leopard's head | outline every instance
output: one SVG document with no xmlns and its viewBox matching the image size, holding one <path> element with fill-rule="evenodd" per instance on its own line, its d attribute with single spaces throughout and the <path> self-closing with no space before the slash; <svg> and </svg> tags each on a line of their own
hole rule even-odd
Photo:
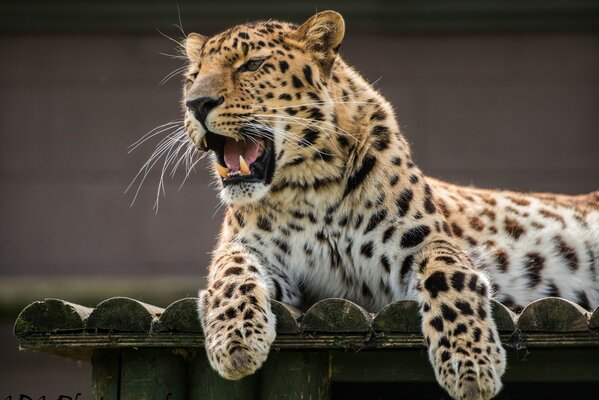
<svg viewBox="0 0 599 400">
<path fill-rule="evenodd" d="M 222 186 L 221 197 L 227 204 L 249 204 L 262 200 L 276 183 L 291 176 L 302 180 L 302 166 L 297 167 L 298 160 L 324 153 L 323 144 L 328 138 L 319 136 L 323 129 L 318 129 L 316 125 L 330 124 L 333 116 L 329 83 L 339 47 L 344 35 L 344 20 L 337 12 L 325 11 L 315 15 L 300 26 L 282 22 L 268 21 L 240 25 L 209 38 L 193 33 L 186 38 L 185 49 L 189 64 L 186 76 L 183 100 L 186 132 L 200 151 L 213 151 L 213 167 Z"/>
</svg>

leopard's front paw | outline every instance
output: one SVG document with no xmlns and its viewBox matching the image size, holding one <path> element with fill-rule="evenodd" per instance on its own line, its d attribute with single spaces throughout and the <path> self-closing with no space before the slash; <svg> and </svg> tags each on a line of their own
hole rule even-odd
<svg viewBox="0 0 599 400">
<path fill-rule="evenodd" d="M 494 324 L 474 323 L 471 319 L 470 323 L 457 321 L 450 330 L 444 330 L 437 343 L 431 343 L 429 354 L 438 381 L 445 390 L 456 400 L 488 400 L 492 398 L 501 390 L 502 384 L 500 379 L 505 370 L 506 362 L 506 356 L 495 328 Z"/>
<path fill-rule="evenodd" d="M 217 294 L 202 290 L 200 294 L 200 302 L 199 307 L 204 331 L 206 352 L 211 365 L 221 376 L 227 379 L 236 380 L 256 372 L 267 358 L 270 347 L 276 336 L 275 327 L 275 318 L 270 309 L 270 305 L 265 296 L 259 302 L 260 294 L 256 293 L 248 297 L 222 299 Z"/>
</svg>

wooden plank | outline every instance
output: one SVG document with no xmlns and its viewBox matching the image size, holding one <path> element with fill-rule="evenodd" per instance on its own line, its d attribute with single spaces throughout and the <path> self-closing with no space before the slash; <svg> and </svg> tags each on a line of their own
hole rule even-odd
<svg viewBox="0 0 599 400">
<path fill-rule="evenodd" d="M 93 352 L 92 361 L 92 400 L 115 400 L 119 398 L 120 372 L 120 350 L 97 350 Z"/>
<path fill-rule="evenodd" d="M 519 351 L 508 351 L 508 366 L 504 378 L 504 382 L 599 382 L 599 348 L 544 348 Z"/>
<path fill-rule="evenodd" d="M 122 351 L 120 393 L 119 399 L 124 400 L 133 399 L 156 400 L 187 400 L 187 371 L 185 358 L 187 351 L 180 349 L 151 349 L 126 349 Z"/>
<path fill-rule="evenodd" d="M 15 336 L 21 336 L 39 333 L 72 332 L 84 331 L 85 325 L 85 321 L 93 309 L 82 306 L 57 299 L 46 299 L 42 301 L 37 301 L 31 304 L 21 311 L 15 323 L 14 330 Z"/>
<path fill-rule="evenodd" d="M 371 317 L 369 313 L 361 307 L 354 303 L 348 300 L 337 298 L 330 298 L 318 302 L 311 307 L 305 314 L 300 325 L 301 330 L 305 332 L 336 332 L 340 333 L 347 332 L 371 332 Z"/>
<path fill-rule="evenodd" d="M 86 329 L 97 332 L 150 332 L 152 323 L 163 312 L 162 308 L 157 307 L 126 297 L 113 297 L 102 302 L 92 311 L 87 320 Z"/>
<path fill-rule="evenodd" d="M 261 370 L 260 379 L 260 400 L 294 400 L 298 399 L 313 400 L 327 400 L 331 398 L 330 386 L 331 382 L 331 372 L 329 366 L 329 355 L 327 351 L 313 352 L 283 351 L 279 352 L 271 352 L 267 361 Z"/>
<path fill-rule="evenodd" d="M 348 382 L 390 382 L 405 381 L 409 382 L 422 381 L 435 381 L 434 374 L 429 362 L 425 349 L 405 349 L 401 351 L 371 351 L 349 352 L 333 351 L 331 364 L 332 376 L 333 381 Z"/>
<path fill-rule="evenodd" d="M 202 333 L 202 329 L 197 308 L 197 298 L 185 298 L 176 301 L 168 306 L 153 326 L 152 330 L 156 332 L 173 332 Z"/>
<path fill-rule="evenodd" d="M 555 297 L 548 297 L 533 302 L 526 306 L 520 315 L 517 321 L 518 328 L 525 332 L 530 331 L 561 332 L 565 332 L 588 331 L 589 328 L 586 310 L 574 303 L 564 299 Z"/>
<path fill-rule="evenodd" d="M 199 349 L 193 352 L 189 367 L 189 400 L 218 400 L 222 399 L 241 400 L 255 400 L 258 392 L 256 375 L 250 376 L 237 381 L 230 381 L 220 377 L 216 371 L 211 367 L 205 353 L 205 349 Z"/>
<path fill-rule="evenodd" d="M 411 300 L 403 300 L 394 302 L 386 306 L 376 314 L 372 324 L 373 329 L 378 332 L 400 332 L 421 333 L 421 320 L 418 302 Z"/>
</svg>

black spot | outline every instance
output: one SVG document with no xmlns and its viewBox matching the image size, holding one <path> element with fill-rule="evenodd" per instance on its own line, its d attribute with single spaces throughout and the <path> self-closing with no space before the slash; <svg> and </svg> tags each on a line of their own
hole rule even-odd
<svg viewBox="0 0 599 400">
<path fill-rule="evenodd" d="M 445 304 L 442 304 L 441 308 L 443 317 L 444 319 L 449 321 L 452 322 L 457 318 L 457 313 L 449 306 Z"/>
<path fill-rule="evenodd" d="M 236 317 L 237 313 L 237 312 L 234 308 L 230 307 L 226 309 L 225 314 L 229 319 Z"/>
<path fill-rule="evenodd" d="M 275 279 L 272 280 L 275 290 L 275 297 L 274 295 L 275 300 L 280 301 L 281 301 L 283 295 L 281 286 L 279 282 Z"/>
<path fill-rule="evenodd" d="M 363 282 L 362 289 L 362 295 L 365 297 L 372 297 L 372 293 L 370 289 L 365 282 Z"/>
<path fill-rule="evenodd" d="M 409 229 L 408 231 L 403 234 L 401 241 L 401 246 L 404 248 L 409 248 L 414 247 L 422 243 L 427 236 L 432 232 L 429 227 L 425 225 L 421 225 L 414 228 Z"/>
<path fill-rule="evenodd" d="M 310 66 L 309 65 L 305 65 L 303 68 L 303 70 L 304 76 L 308 84 L 313 85 L 312 76 L 312 71 Z"/>
<path fill-rule="evenodd" d="M 289 64 L 285 61 L 280 61 L 279 64 L 280 69 L 282 73 L 286 73 L 284 72 L 289 68 Z"/>
<path fill-rule="evenodd" d="M 476 327 L 473 331 L 473 338 L 474 342 L 479 342 L 482 332 L 480 328 Z"/>
<path fill-rule="evenodd" d="M 583 291 L 577 291 L 576 293 L 577 299 L 576 303 L 587 310 L 591 311 L 591 307 L 590 302 L 585 292 Z"/>
<path fill-rule="evenodd" d="M 392 158 L 391 161 L 393 165 L 400 166 L 401 164 L 401 158 L 398 156 L 396 156 Z"/>
<path fill-rule="evenodd" d="M 527 285 L 530 288 L 537 286 L 542 280 L 541 273 L 544 267 L 545 259 L 538 253 L 526 253 L 525 265 L 526 275 L 528 277 L 529 281 Z"/>
<path fill-rule="evenodd" d="M 304 86 L 302 82 L 296 75 L 292 75 L 292 83 L 294 87 L 298 89 L 303 87 Z"/>
<path fill-rule="evenodd" d="M 426 290 L 428 290 L 432 298 L 436 298 L 439 292 L 448 291 L 449 289 L 444 272 L 437 271 L 430 275 L 425 281 L 424 285 Z"/>
<path fill-rule="evenodd" d="M 269 220 L 268 219 L 261 216 L 258 219 L 257 224 L 258 228 L 265 231 L 270 232 L 272 231 L 272 226 Z"/>
<path fill-rule="evenodd" d="M 373 169 L 376 164 L 376 159 L 372 156 L 366 156 L 363 161 L 360 167 L 348 180 L 344 193 L 344 197 L 359 187 L 370 173 Z"/>
<path fill-rule="evenodd" d="M 411 189 L 404 189 L 401 193 L 399 197 L 396 201 L 396 202 L 398 209 L 398 214 L 400 217 L 404 217 L 409 209 L 410 205 L 410 203 L 413 197 L 413 193 Z"/>
<path fill-rule="evenodd" d="M 427 183 L 425 186 L 425 196 L 424 207 L 427 213 L 432 214 L 436 212 L 436 207 L 434 203 L 433 203 L 431 190 L 429 185 Z"/>
<path fill-rule="evenodd" d="M 437 316 L 431 320 L 430 325 L 434 328 L 439 332 L 442 332 L 443 330 L 443 321 L 441 317 Z"/>
<path fill-rule="evenodd" d="M 477 287 L 478 279 L 478 275 L 476 274 L 472 274 L 471 277 L 470 282 L 469 280 L 468 286 L 471 291 L 476 291 Z"/>
<path fill-rule="evenodd" d="M 290 249 L 288 243 L 278 238 L 274 238 L 273 241 L 277 246 L 282 251 L 286 254 L 288 254 L 290 253 Z"/>
<path fill-rule="evenodd" d="M 306 147 L 313 146 L 315 141 L 319 138 L 320 134 L 320 132 L 319 131 L 309 127 L 307 127 L 302 130 L 303 138 L 303 139 L 299 141 L 299 143 L 302 147 Z"/>
<path fill-rule="evenodd" d="M 239 286 L 240 292 L 245 295 L 246 294 L 253 290 L 256 286 L 256 284 L 252 283 L 247 283 Z"/>
<path fill-rule="evenodd" d="M 383 243 L 386 243 L 393 235 L 396 229 L 395 226 L 391 226 L 385 230 L 383 234 Z"/>
<path fill-rule="evenodd" d="M 451 357 L 451 356 L 450 352 L 446 351 L 443 351 L 441 357 L 441 361 L 444 362 L 448 361 Z"/>
<path fill-rule="evenodd" d="M 399 177 L 398 175 L 394 175 L 389 178 L 389 182 L 390 186 L 394 186 L 398 183 L 399 179 Z"/>
<path fill-rule="evenodd" d="M 453 257 L 447 256 L 439 256 L 435 258 L 435 260 L 444 262 L 445 263 L 449 265 L 452 265 L 456 263 L 456 261 Z"/>
<path fill-rule="evenodd" d="M 245 39 L 249 39 L 249 37 L 248 33 L 244 32 L 239 32 L 238 35 L 240 38 Z"/>
<path fill-rule="evenodd" d="M 238 223 L 240 227 L 244 227 L 245 225 L 245 223 L 243 215 L 237 212 L 234 212 L 234 216 Z"/>
<path fill-rule="evenodd" d="M 245 320 L 249 320 L 252 319 L 254 315 L 254 311 L 252 309 L 248 308 L 245 312 L 243 316 L 244 321 Z"/>
<path fill-rule="evenodd" d="M 413 255 L 409 255 L 403 260 L 402 265 L 400 271 L 400 277 L 402 281 L 411 270 L 413 265 L 414 258 Z"/>
<path fill-rule="evenodd" d="M 223 277 L 224 276 L 236 275 L 240 275 L 243 271 L 244 270 L 240 267 L 231 267 L 224 271 Z"/>
<path fill-rule="evenodd" d="M 386 272 L 389 273 L 390 271 L 390 264 L 388 258 L 384 255 L 382 255 L 380 259 L 381 263 L 381 264 Z"/>
<path fill-rule="evenodd" d="M 292 98 L 289 94 L 285 93 L 284 93 L 279 96 L 280 101 L 281 100 L 285 100 L 290 101 L 292 100 Z"/>
<path fill-rule="evenodd" d="M 462 333 L 466 333 L 468 330 L 466 325 L 461 323 L 457 325 L 453 332 L 453 335 L 456 336 Z"/>
<path fill-rule="evenodd" d="M 469 303 L 462 301 L 459 300 L 455 302 L 455 306 L 460 310 L 462 314 L 467 315 L 472 315 L 475 313 L 474 312 Z"/>
<path fill-rule="evenodd" d="M 361 246 L 361 254 L 368 258 L 371 258 L 373 254 L 373 243 L 374 242 L 370 241 L 368 242 L 367 242 Z"/>
<path fill-rule="evenodd" d="M 371 231 L 377 227 L 380 223 L 383 219 L 384 220 L 387 215 L 387 211 L 384 209 L 380 209 L 382 210 L 379 210 L 370 217 L 369 221 L 365 230 L 364 233 L 365 234 Z"/>
<path fill-rule="evenodd" d="M 477 309 L 478 317 L 479 315 L 480 320 L 485 320 L 487 315 L 487 313 L 483 306 L 481 305 L 479 305 Z"/>
</svg>

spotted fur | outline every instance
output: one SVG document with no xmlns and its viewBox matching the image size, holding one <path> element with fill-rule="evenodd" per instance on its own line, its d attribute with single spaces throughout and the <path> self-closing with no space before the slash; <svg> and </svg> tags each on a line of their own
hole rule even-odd
<svg viewBox="0 0 599 400">
<path fill-rule="evenodd" d="M 391 105 L 337 54 L 345 31 L 341 15 L 328 11 L 315 15 L 300 26 L 271 21 L 239 25 L 209 39 L 194 33 L 185 41 L 189 65 L 184 92 L 185 103 L 205 95 L 223 100 L 210 111 L 202 125 L 188 108 L 184 109 L 188 135 L 200 149 L 207 132 L 248 141 L 241 132 L 250 124 L 263 127 L 274 143 L 275 167 L 271 182 L 247 182 L 222 186 L 220 194 L 227 207 L 224 225 L 209 269 L 208 288 L 201 292 L 199 307 L 206 338 L 206 350 L 212 366 L 225 378 L 238 379 L 256 371 L 265 360 L 275 336 L 275 320 L 268 301 L 273 298 L 303 308 L 324 297 L 345 297 L 373 311 L 394 300 L 415 299 L 421 306 L 424 338 L 438 382 L 455 399 L 490 399 L 500 390 L 506 361 L 488 303 L 492 295 L 515 311 L 543 296 L 561 296 L 589 309 L 599 304 L 597 274 L 599 247 L 599 192 L 582 196 L 519 193 L 455 186 L 425 176 L 412 160 L 409 146 L 400 131 Z M 259 69 L 248 61 L 262 59 Z"/>
</svg>

